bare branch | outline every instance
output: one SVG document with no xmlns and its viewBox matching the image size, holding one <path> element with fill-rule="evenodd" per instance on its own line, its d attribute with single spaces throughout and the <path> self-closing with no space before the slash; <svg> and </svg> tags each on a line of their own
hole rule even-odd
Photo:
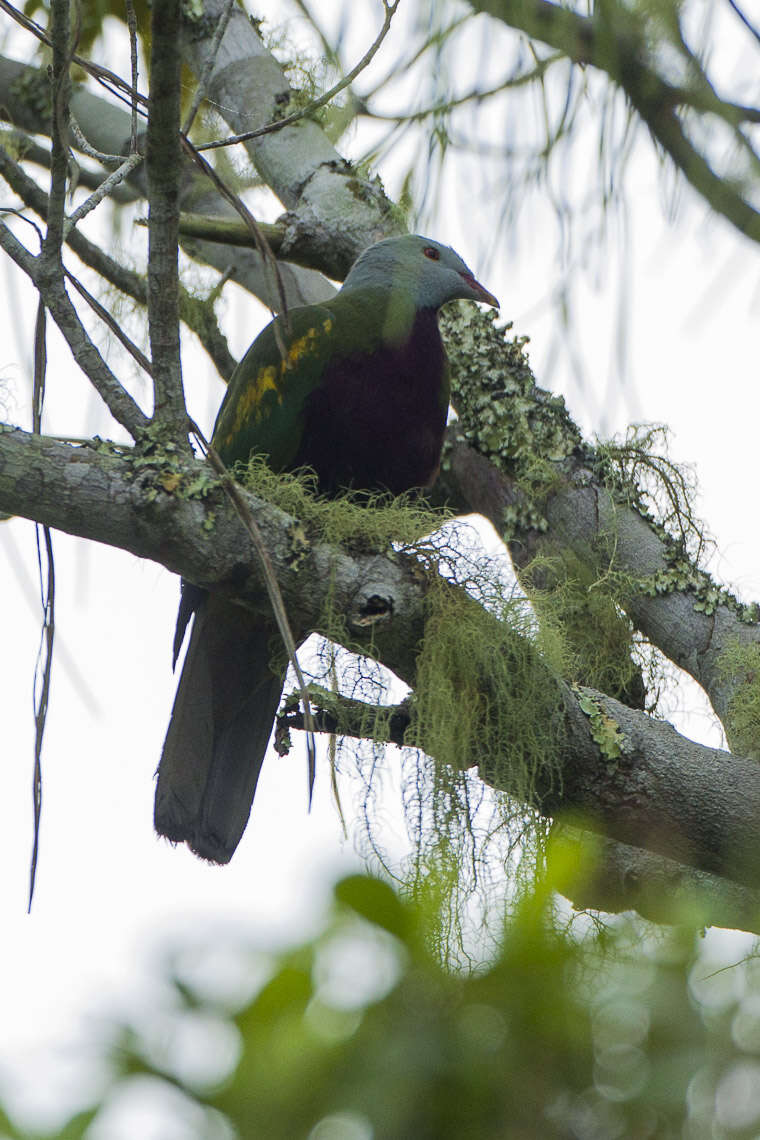
<svg viewBox="0 0 760 1140">
<path fill-rule="evenodd" d="M 70 28 L 69 0 L 53 0 L 50 11 L 51 17 L 51 40 L 53 52 L 52 76 L 51 153 L 51 179 L 47 219 L 47 230 L 43 245 L 42 256 L 50 267 L 60 262 L 61 249 L 63 238 L 65 201 L 69 164 L 67 140 L 68 132 L 69 102 L 71 87 L 69 69 L 71 57 L 69 44 Z"/>
<path fill-rule="evenodd" d="M 151 62 L 149 116 L 146 145 L 146 166 L 148 181 L 149 213 L 148 315 L 154 382 L 154 419 L 165 424 L 177 440 L 183 439 L 186 447 L 187 416 L 182 385 L 179 328 L 178 246 L 179 183 L 182 164 L 179 133 L 180 97 L 180 58 L 178 48 L 180 16 L 180 0 L 155 0 L 151 14 Z"/>
<path fill-rule="evenodd" d="M 97 207 L 106 197 L 110 196 L 114 189 L 124 181 L 143 160 L 143 156 L 135 151 L 122 163 L 120 167 L 100 183 L 98 187 L 80 206 L 64 219 L 63 231 L 64 241 L 68 238 L 70 231 L 76 226 L 79 221 Z"/>
<path fill-rule="evenodd" d="M 642 39 L 632 31 L 632 17 L 626 8 L 616 9 L 625 16 L 622 31 L 604 16 L 608 6 L 597 6 L 594 16 L 584 16 L 548 0 L 469 0 L 475 11 L 486 12 L 565 53 L 573 62 L 594 66 L 606 72 L 612 81 L 619 85 L 655 139 L 694 188 L 717 213 L 721 214 L 752 241 L 760 241 L 760 214 L 727 179 L 720 177 L 688 137 L 676 109 L 685 102 L 694 102 L 698 93 L 689 98 L 685 89 L 674 87 L 654 71 L 644 60 Z M 717 112 L 712 104 L 708 109 Z M 700 90 L 704 98 L 704 84 Z M 727 118 L 731 112 L 724 109 Z"/>
<path fill-rule="evenodd" d="M 69 127 L 79 150 L 103 165 L 107 168 L 111 167 L 116 169 L 123 164 L 124 155 L 111 154 L 100 151 L 91 145 L 81 129 L 75 117 L 70 112 L 69 119 Z"/>
<path fill-rule="evenodd" d="M 132 397 L 128 394 L 112 371 L 108 367 L 87 333 L 65 289 L 62 275 L 57 272 L 50 273 L 22 244 L 5 224 L 0 221 L 0 246 L 33 281 L 42 299 L 66 340 L 77 362 L 105 402 L 114 418 L 135 438 L 148 426 L 149 421 Z"/>
<path fill-rule="evenodd" d="M 222 378 L 229 379 L 236 363 L 229 350 L 226 339 L 215 319 L 210 301 L 201 300 L 180 289 L 180 317 L 195 334 L 213 362 Z M 93 269 L 105 280 L 125 294 L 143 305 L 147 304 L 147 285 L 144 277 L 112 258 L 93 242 L 74 229 L 67 234 L 66 241 L 83 263 Z M 23 202 L 44 219 L 47 211 L 47 197 L 34 180 L 29 177 L 18 164 L 13 161 L 5 149 L 0 145 L 0 173 Z"/>
<path fill-rule="evenodd" d="M 382 0 L 384 11 L 383 25 L 376 39 L 365 54 L 350 72 L 329 90 L 303 108 L 281 119 L 269 123 L 255 130 L 247 132 L 222 140 L 199 145 L 197 149 L 201 151 L 223 147 L 250 140 L 279 131 L 294 124 L 329 103 L 337 95 L 349 86 L 373 59 L 390 29 L 392 19 L 398 7 L 400 0 Z"/>
<path fill-rule="evenodd" d="M 152 368 L 151 363 L 145 355 L 129 338 L 118 323 L 104 307 L 85 287 L 76 277 L 67 270 L 64 270 L 66 278 L 109 329 L 113 335 L 140 366 L 148 376 L 152 376 Z"/>
<path fill-rule="evenodd" d="M 334 277 L 344 275 L 356 254 L 373 236 L 371 231 L 359 241 L 354 235 L 336 234 L 334 230 L 287 222 L 287 245 L 297 251 L 298 260 L 304 260 L 302 253 L 311 248 L 314 262 Z M 123 153 L 129 137 L 130 117 L 111 103 L 92 94 L 76 84 L 72 96 L 72 105 L 85 133 L 102 151 Z M 39 83 L 39 70 L 0 56 L 0 115 L 31 132 L 42 133 L 49 131 L 49 117 L 40 113 L 37 101 L 24 100 L 16 93 L 28 84 Z M 183 200 L 191 203 L 198 212 L 230 216 L 232 207 L 187 156 L 183 160 L 181 183 Z M 332 295 L 334 289 L 320 273 L 293 265 L 282 265 L 281 275 L 289 306 L 317 303 Z M 280 302 L 270 269 L 263 267 L 260 257 L 252 252 L 239 250 L 234 258 L 235 282 L 275 309 Z M 189 256 L 212 266 L 222 274 L 229 270 L 231 258 L 218 245 L 198 240 L 184 243 Z M 336 195 L 344 188 L 345 178 L 329 166 L 329 180 L 336 188 Z M 141 197 L 144 193 L 143 172 L 140 168 L 130 184 Z M 366 198 L 362 195 L 360 209 L 365 212 L 367 201 L 378 194 L 370 182 Z M 214 358 L 218 368 L 219 352 L 215 351 Z M 213 321 L 209 316 L 209 327 L 213 330 Z"/>
<path fill-rule="evenodd" d="M 126 18 L 130 44 L 130 62 L 132 98 L 130 121 L 130 153 L 136 153 L 138 140 L 138 102 L 137 98 L 138 80 L 137 27 L 137 23 L 133 0 L 125 0 Z"/>
<path fill-rule="evenodd" d="M 207 82 L 215 63 L 220 44 L 225 33 L 231 16 L 234 0 L 226 0 L 226 6 L 219 20 L 211 43 L 210 50 L 199 76 L 192 102 L 181 129 L 182 134 L 188 135 L 205 94 Z"/>
<path fill-rule="evenodd" d="M 195 162 L 223 197 L 238 213 L 247 229 L 258 253 L 262 259 L 264 266 L 268 268 L 275 283 L 279 302 L 278 309 L 282 315 L 286 331 L 288 327 L 287 313 L 288 307 L 283 280 L 277 260 L 261 228 L 240 197 L 231 190 L 216 171 L 186 137 L 182 143 Z M 279 327 L 275 324 L 275 332 L 282 356 L 285 350 L 280 342 Z"/>
<path fill-rule="evenodd" d="M 69 58 L 69 63 L 75 63 L 109 90 L 117 98 L 132 107 L 134 100 L 141 105 L 139 113 L 144 115 L 149 99 L 141 93 L 136 91 L 118 74 L 73 52 Z M 52 47 L 52 42 L 41 26 L 20 12 L 7 0 L 0 0 L 0 9 L 6 12 L 20 25 L 48 47 Z"/>
</svg>

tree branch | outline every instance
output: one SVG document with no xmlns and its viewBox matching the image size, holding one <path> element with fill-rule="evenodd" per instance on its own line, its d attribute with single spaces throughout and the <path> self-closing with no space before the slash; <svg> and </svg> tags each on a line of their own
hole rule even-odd
<svg viewBox="0 0 760 1140">
<path fill-rule="evenodd" d="M 645 849 L 597 834 L 590 845 L 588 831 L 555 823 L 554 832 L 561 832 L 563 852 L 569 847 L 578 849 L 572 862 L 578 869 L 569 888 L 564 892 L 577 909 L 592 909 L 615 913 L 631 909 L 656 923 L 697 922 L 760 933 L 760 891 Z M 414 701 L 409 699 L 395 706 L 374 706 L 311 686 L 314 728 L 317 732 L 360 739 L 372 732 L 373 738 L 404 747 L 407 732 L 413 721 Z M 306 728 L 301 710 L 286 707 L 279 716 L 275 741 L 279 751 L 288 751 L 290 731 Z"/>
<path fill-rule="evenodd" d="M 236 362 L 230 353 L 227 341 L 214 316 L 210 302 L 200 300 L 181 288 L 179 301 L 181 319 L 194 333 L 224 379 L 229 379 Z M 84 264 L 93 269 L 106 281 L 142 305 L 147 305 L 147 285 L 144 277 L 115 260 L 75 228 L 67 233 L 65 241 Z M 44 218 L 47 212 L 47 197 L 38 185 L 10 156 L 0 145 L 0 173 L 24 204 Z"/>
<path fill-rule="evenodd" d="M 442 318 L 452 370 L 452 399 L 460 419 L 449 432 L 451 448 L 443 467 L 441 493 L 448 493 L 457 510 L 477 512 L 487 518 L 506 542 L 518 572 L 527 568 L 539 557 L 555 560 L 559 551 L 568 551 L 597 578 L 600 563 L 626 581 L 618 599 L 636 628 L 703 687 L 731 737 L 729 709 L 740 678 L 726 676 L 720 660 L 728 646 L 760 645 L 760 625 L 751 607 L 743 607 L 680 550 L 677 564 L 673 562 L 674 549 L 661 526 L 635 509 L 607 482 L 594 449 L 584 444 L 561 399 L 538 388 L 518 342 L 505 344 L 503 333 L 486 314 L 448 308 Z"/>
<path fill-rule="evenodd" d="M 593 16 L 584 16 L 548 0 L 468 0 L 474 10 L 492 15 L 510 26 L 563 52 L 575 63 L 597 67 L 622 89 L 655 139 L 694 188 L 716 212 L 722 215 L 742 233 L 754 241 L 760 241 L 760 213 L 743 197 L 729 180 L 716 174 L 705 157 L 688 138 L 676 108 L 688 101 L 688 89 L 673 87 L 645 61 L 643 24 L 637 25 L 631 11 L 599 4 Z M 724 117 L 731 121 L 736 113 L 725 107 Z M 705 102 L 702 88 L 702 98 L 696 97 L 696 103 Z"/>
<path fill-rule="evenodd" d="M 154 383 L 154 419 L 167 427 L 174 438 L 188 448 L 187 420 L 182 383 L 179 328 L 178 246 L 179 184 L 182 163 L 179 131 L 180 115 L 180 58 L 178 49 L 180 0 L 154 0 L 151 12 L 150 95 L 146 150 L 149 208 L 148 315 Z"/>
<path fill-rule="evenodd" d="M 360 251 L 374 241 L 401 230 L 397 212 L 377 180 L 364 178 L 336 151 L 316 121 L 304 118 L 279 131 L 247 141 L 246 149 L 258 172 L 289 211 L 283 220 L 288 230 L 282 253 L 286 259 L 289 246 L 308 239 L 329 276 L 341 279 Z M 208 97 L 236 134 L 256 129 L 278 119 L 291 100 L 291 90 L 276 59 L 268 52 L 242 9 L 235 6 L 207 82 Z M 213 46 L 213 31 L 224 10 L 224 0 L 203 0 L 202 16 L 185 9 L 182 40 L 184 60 L 196 74 L 201 74 Z"/>
<path fill-rule="evenodd" d="M 562 707 L 564 732 L 558 750 L 559 779 L 538 773 L 535 803 L 553 819 L 569 812 L 586 827 L 753 888 L 760 874 L 760 765 L 692 742 L 667 725 L 599 693 L 585 694 L 617 727 L 622 748 L 614 762 L 595 743 L 589 718 L 568 686 L 555 678 L 556 693 Z M 208 484 L 194 497 L 203 465 L 178 462 L 176 453 L 98 452 L 13 430 L 0 433 L 0 510 L 36 518 L 46 524 L 150 558 L 194 581 L 265 613 L 268 602 L 258 562 L 238 518 L 221 489 Z M 418 651 L 425 632 L 427 583 L 411 563 L 377 554 L 350 557 L 343 549 L 317 542 L 294 561 L 292 545 L 295 521 L 272 506 L 245 495 L 272 560 L 297 638 L 320 627 L 326 599 L 344 616 L 351 636 L 413 687 Z M 509 767 L 505 763 L 498 785 L 510 792 Z M 462 757 L 463 767 L 478 763 L 477 757 Z M 487 783 L 495 780 L 494 772 L 480 771 Z M 484 675 L 479 682 L 488 688 L 491 679 Z"/>
<path fill-rule="evenodd" d="M 59 273 L 65 211 L 65 202 L 68 171 L 68 152 L 67 141 L 71 85 L 69 71 L 71 56 L 69 44 L 70 28 L 69 0 L 53 0 L 50 11 L 51 23 L 51 40 L 53 51 L 51 115 L 51 178 L 46 231 L 41 256 L 50 272 L 57 264 Z"/>
<path fill-rule="evenodd" d="M 148 426 L 149 420 L 107 365 L 88 335 L 67 293 L 61 273 L 48 271 L 28 251 L 5 224 L 0 221 L 0 246 L 31 279 L 69 346 L 77 363 L 104 401 L 112 415 L 135 438 Z"/>
<path fill-rule="evenodd" d="M 0 56 L 0 116 L 29 132 L 43 134 L 50 131 L 49 114 L 44 113 L 44 100 L 49 98 L 49 84 L 46 76 L 37 69 Z M 266 271 L 259 255 L 255 251 L 239 249 L 233 253 L 213 242 L 188 239 L 183 241 L 183 249 L 192 257 L 228 275 L 232 268 L 235 281 L 273 309 L 278 305 L 277 291 L 272 288 L 271 273 Z M 128 149 L 131 123 L 129 114 L 105 100 L 93 95 L 80 85 L 74 83 L 71 100 L 72 110 L 89 141 L 103 152 L 117 153 Z M 306 259 L 304 251 L 313 249 L 312 263 L 320 264 L 318 257 L 327 245 L 325 235 L 321 233 L 310 239 L 307 226 L 295 235 L 291 223 L 287 228 L 288 247 L 297 251 L 297 265 L 282 264 L 279 271 L 289 307 L 320 302 L 334 294 L 334 288 L 321 274 L 299 266 Z M 181 200 L 183 205 L 206 215 L 232 217 L 232 208 L 186 156 L 182 158 Z M 146 189 L 143 171 L 140 167 L 132 176 L 130 187 L 144 197 Z M 341 274 L 347 270 L 350 258 L 344 266 Z M 76 139 L 69 142 L 76 147 Z"/>
<path fill-rule="evenodd" d="M 199 151 L 223 147 L 249 141 L 291 126 L 308 116 L 312 116 L 318 110 L 330 102 L 351 84 L 373 59 L 390 29 L 392 19 L 398 7 L 399 0 L 383 0 L 384 12 L 383 24 L 375 40 L 359 62 L 336 84 L 330 89 L 301 109 L 283 118 L 273 121 L 253 130 L 221 140 L 199 145 Z"/>
</svg>

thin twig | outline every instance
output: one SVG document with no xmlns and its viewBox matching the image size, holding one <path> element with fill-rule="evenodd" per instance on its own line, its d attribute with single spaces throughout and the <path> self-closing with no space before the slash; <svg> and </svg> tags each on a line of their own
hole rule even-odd
<svg viewBox="0 0 760 1140">
<path fill-rule="evenodd" d="M 250 536 L 262 566 L 264 580 L 274 617 L 289 659 L 295 673 L 303 706 L 303 722 L 308 733 L 307 740 L 309 802 L 311 808 L 316 768 L 316 751 L 314 735 L 314 725 L 308 688 L 297 657 L 297 650 L 274 567 L 257 524 L 249 507 L 230 472 L 213 446 L 204 436 L 196 424 L 191 419 L 189 427 L 212 466 L 221 477 L 223 489 L 230 499 Z"/>
<path fill-rule="evenodd" d="M 349 73 L 332 88 L 300 110 L 280 120 L 274 121 L 254 130 L 213 142 L 199 145 L 197 149 L 201 151 L 223 147 L 251 140 L 278 131 L 291 125 L 314 112 L 331 101 L 334 97 L 347 88 L 368 65 L 374 57 L 390 29 L 391 22 L 400 2 L 396 0 L 392 3 L 382 0 L 385 14 L 382 27 L 376 39 L 362 58 Z"/>
<path fill-rule="evenodd" d="M 86 200 L 64 220 L 63 229 L 64 241 L 79 221 L 97 207 L 103 199 L 110 195 L 113 190 L 143 161 L 143 156 L 135 151 L 128 157 L 116 171 L 112 172 Z"/>
<path fill-rule="evenodd" d="M 139 348 L 124 332 L 119 324 L 105 308 L 70 271 L 64 267 L 64 273 L 66 278 L 83 298 L 96 314 L 107 326 L 126 350 L 147 374 L 152 377 L 152 369 L 151 362 Z"/>
<path fill-rule="evenodd" d="M 183 146 L 206 176 L 210 179 L 220 194 L 233 206 L 249 229 L 255 241 L 257 250 L 262 258 L 265 267 L 269 267 L 273 273 L 280 304 L 280 313 L 286 332 L 289 332 L 289 324 L 287 300 L 279 265 L 259 224 L 237 194 L 231 190 L 217 172 L 188 138 L 183 136 Z M 280 354 L 284 360 L 286 353 L 279 328 L 275 323 L 274 332 Z"/>
<path fill-rule="evenodd" d="M 130 61 L 132 94 L 130 140 L 130 153 L 134 153 L 138 150 L 137 143 L 138 104 L 137 100 L 138 78 L 137 29 L 137 23 L 133 0 L 125 0 L 126 20 L 128 29 L 130 45 Z"/>
<path fill-rule="evenodd" d="M 416 122 L 426 118 L 447 113 L 470 102 L 481 102 L 505 91 L 524 86 L 543 76 L 551 65 L 566 58 L 565 53 L 557 52 L 550 56 L 539 60 L 534 68 L 529 72 L 511 77 L 492 87 L 484 90 L 474 89 L 465 94 L 416 111 L 406 112 L 402 114 L 366 112 L 367 116 L 380 121 L 405 122 Z"/>
<path fill-rule="evenodd" d="M 41 755 L 47 715 L 52 668 L 55 625 L 55 568 L 51 534 L 48 525 L 42 527 L 46 561 L 46 576 L 43 571 L 39 523 L 35 527 L 41 602 L 43 615 L 41 634 L 34 674 L 34 704 L 35 738 L 32 789 L 34 818 L 28 908 L 30 913 L 34 894 L 39 851 L 42 801 L 42 776 Z M 40 297 L 35 325 L 33 396 L 32 407 L 33 433 L 41 435 L 47 363 L 45 305 Z"/>
<path fill-rule="evenodd" d="M 116 73 L 73 52 L 69 61 L 76 64 L 114 94 L 115 97 L 131 106 L 134 98 L 140 105 L 139 114 L 145 115 L 148 102 L 148 97 L 139 92 L 135 92 L 129 83 Z M 18 10 L 7 0 L 0 0 L 0 10 L 5 11 L 26 30 L 47 46 L 52 47 L 50 38 L 41 26 Z"/>
<path fill-rule="evenodd" d="M 143 305 L 147 303 L 147 286 L 144 277 L 111 257 L 77 230 L 73 229 L 66 237 L 67 244 L 72 248 L 80 260 L 121 292 Z M 180 296 L 180 316 L 183 321 L 196 335 L 220 374 L 225 380 L 229 379 L 236 362 L 229 350 L 226 340 L 207 302 L 198 300 L 181 289 Z M 43 218 L 47 215 L 47 195 L 10 156 L 0 145 L 0 173 L 23 202 Z"/>
<path fill-rule="evenodd" d="M 69 127 L 77 144 L 77 148 L 90 157 L 107 167 L 117 167 L 124 162 L 124 155 L 112 154 L 99 151 L 91 145 L 82 131 L 75 117 L 70 112 L 69 119 Z"/>
<path fill-rule="evenodd" d="M 750 21 L 743 11 L 735 1 L 736 0 L 728 0 L 729 5 L 754 38 L 760 43 L 760 32 Z"/>
<path fill-rule="evenodd" d="M 46 306 L 67 342 L 79 366 L 99 393 L 113 416 L 135 438 L 150 425 L 148 419 L 105 362 L 86 331 L 65 289 L 62 275 L 51 275 L 44 272 L 37 258 L 33 256 L 4 223 L 0 222 L 0 246 L 30 278 L 37 288 Z"/>
<path fill-rule="evenodd" d="M 4 137 L 13 143 L 18 152 L 20 160 L 31 163 L 49 170 L 51 159 L 50 149 L 41 145 L 25 131 L 17 128 L 12 128 L 3 131 Z M 97 190 L 103 179 L 102 170 L 79 165 L 79 186 L 89 190 Z M 140 195 L 130 187 L 121 185 L 112 192 L 112 198 L 122 204 L 137 201 Z M 123 156 L 116 158 L 116 166 L 123 161 Z"/>
<path fill-rule="evenodd" d="M 227 28 L 234 6 L 235 0 L 227 0 L 225 8 L 219 20 L 212 39 L 209 52 L 199 76 L 193 99 L 181 130 L 184 135 L 188 135 L 205 94 L 207 83 L 212 71 L 221 42 Z"/>
</svg>

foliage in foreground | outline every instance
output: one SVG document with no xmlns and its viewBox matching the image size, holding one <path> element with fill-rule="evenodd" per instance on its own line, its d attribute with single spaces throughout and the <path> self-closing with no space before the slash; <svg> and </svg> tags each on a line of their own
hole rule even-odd
<svg viewBox="0 0 760 1140">
<path fill-rule="evenodd" d="M 170 973 L 170 1000 L 146 1022 L 117 1028 L 103 1052 L 111 1070 L 96 1107 L 68 1123 L 59 1137 L 129 1135 L 116 1121 L 132 1106 L 149 1102 L 171 1135 L 329 1140 L 375 1140 L 520 1137 L 689 1137 L 754 1138 L 760 1127 L 760 971 L 753 957 L 717 972 L 693 923 L 657 931 L 626 919 L 602 928 L 586 916 L 563 922 L 548 880 L 519 903 L 489 964 L 468 973 L 446 971 L 430 950 L 428 936 L 443 900 L 433 885 L 421 901 L 401 900 L 385 882 L 357 874 L 338 883 L 329 923 L 316 939 L 267 962 L 268 979 L 261 985 L 262 961 L 243 954 L 249 979 L 260 978 L 256 994 L 231 1006 L 191 980 L 179 957 Z M 560 882 L 569 872 L 567 852 L 555 846 L 548 877 Z M 28 1136 L 7 1124 L 4 1131 L 15 1139 Z M 220 946 L 210 941 L 206 951 L 218 954 Z"/>
</svg>

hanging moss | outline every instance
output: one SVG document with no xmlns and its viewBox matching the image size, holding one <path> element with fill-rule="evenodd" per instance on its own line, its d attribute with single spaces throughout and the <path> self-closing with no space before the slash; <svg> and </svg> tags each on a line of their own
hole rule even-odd
<svg viewBox="0 0 760 1140">
<path fill-rule="evenodd" d="M 417 665 L 412 724 L 406 741 L 435 756 L 443 779 L 476 765 L 483 779 L 497 787 L 506 788 L 522 802 L 531 803 L 539 783 L 545 787 L 553 782 L 561 720 L 555 678 L 534 641 L 535 630 L 524 598 L 501 598 L 498 612 L 484 607 L 479 601 L 439 580 L 429 593 L 430 612 Z"/>
<path fill-rule="evenodd" d="M 315 478 L 308 472 L 276 476 L 260 459 L 235 471 L 250 489 L 295 517 L 306 541 L 336 542 L 349 549 L 374 549 L 417 559 L 420 577 L 428 581 L 426 630 L 419 648 L 414 688 L 405 711 L 398 713 L 398 683 L 372 659 L 355 652 L 342 615 L 328 603 L 320 626 L 328 640 L 310 660 L 314 705 L 328 714 L 339 741 L 332 754 L 338 771 L 350 765 L 360 778 L 362 790 L 356 818 L 366 855 L 375 863 L 388 864 L 375 810 L 379 771 L 392 715 L 408 723 L 402 753 L 402 802 L 414 853 L 404 873 L 412 893 L 434 875 L 459 884 L 454 896 L 447 892 L 446 942 L 453 950 L 461 915 L 493 867 L 497 850 L 503 884 L 506 860 L 513 883 L 520 869 L 525 882 L 533 875 L 545 823 L 528 805 L 538 789 L 548 790 L 557 778 L 556 762 L 563 720 L 555 678 L 567 654 L 557 625 L 539 627 L 527 598 L 505 579 L 505 561 L 485 555 L 471 528 L 411 497 L 348 495 L 329 501 L 315 494 Z M 489 784 L 510 794 L 490 794 L 475 773 Z M 289 742 L 281 731 L 278 745 L 286 752 Z"/>
<path fill-rule="evenodd" d="M 718 665 L 722 679 L 731 684 L 734 691 L 730 701 L 726 721 L 726 731 L 733 751 L 750 758 L 760 760 L 760 645 L 734 642 L 721 655 Z"/>
<path fill-rule="evenodd" d="M 616 572 L 608 566 L 602 569 L 579 559 L 568 549 L 553 558 L 536 558 L 522 573 L 521 578 L 541 622 L 548 627 L 554 627 L 563 647 L 562 674 L 566 680 L 592 687 L 637 708 L 644 708 L 646 692 L 637 655 L 634 628 L 623 610 L 635 587 L 631 578 Z"/>
</svg>

